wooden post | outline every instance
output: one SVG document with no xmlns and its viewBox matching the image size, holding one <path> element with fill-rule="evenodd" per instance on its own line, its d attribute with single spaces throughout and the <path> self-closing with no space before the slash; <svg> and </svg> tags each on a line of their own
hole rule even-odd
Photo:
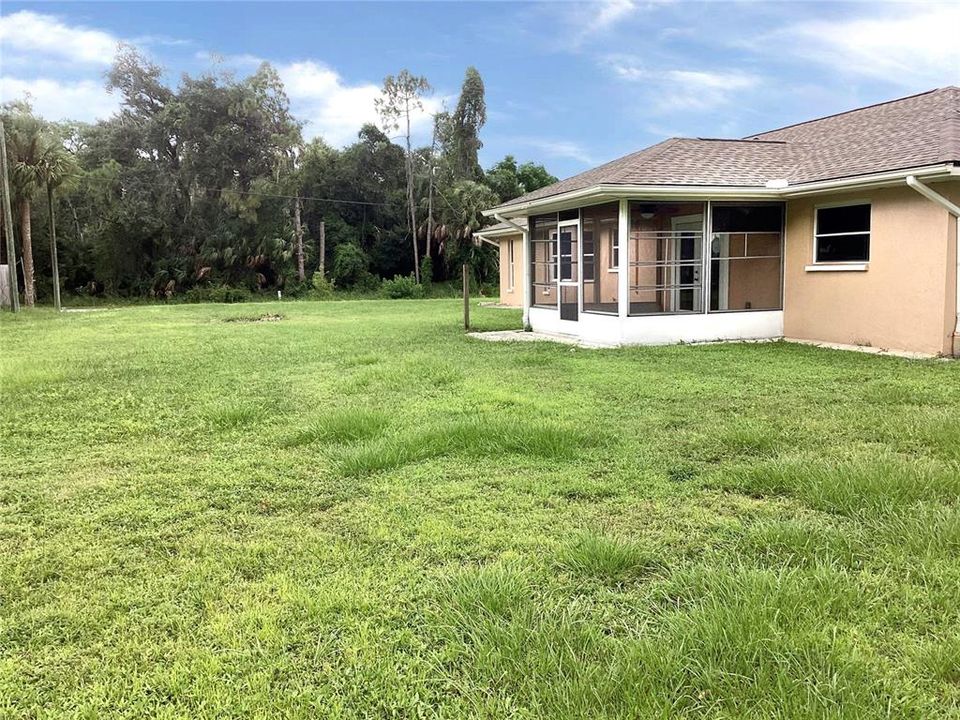
<svg viewBox="0 0 960 720">
<path fill-rule="evenodd" d="M 2 217 L 6 235 L 6 245 L 9 275 L 9 288 L 11 303 L 11 311 L 16 312 L 20 311 L 18 281 L 16 267 L 16 253 L 13 232 L 13 226 L 9 184 L 8 177 L 8 166 L 3 123 L 0 119 L 0 177 L 0 189 L 2 196 Z"/>
<path fill-rule="evenodd" d="M 56 237 L 55 220 L 55 213 L 53 199 L 53 189 L 51 185 L 47 183 L 50 243 L 53 288 L 55 309 L 59 312 L 62 310 L 61 303 L 61 295 Z"/>
<path fill-rule="evenodd" d="M 468 332 L 470 328 L 470 322 L 469 297 L 470 293 L 469 280 L 469 273 L 470 267 L 468 263 L 463 263 L 462 268 L 463 294 L 464 328 Z"/>
<path fill-rule="evenodd" d="M 321 221 L 319 225 L 319 270 L 321 277 L 325 277 L 325 222 Z"/>
</svg>

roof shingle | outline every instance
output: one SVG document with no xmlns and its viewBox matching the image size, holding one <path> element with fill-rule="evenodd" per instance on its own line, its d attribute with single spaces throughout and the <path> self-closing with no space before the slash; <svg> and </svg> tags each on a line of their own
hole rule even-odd
<svg viewBox="0 0 960 720">
<path fill-rule="evenodd" d="M 505 203 L 509 205 L 545 198 L 598 185 L 675 185 L 737 187 L 763 187 L 770 180 L 786 179 L 792 184 L 847 177 L 942 163 L 960 162 L 960 87 L 947 87 L 900 99 L 862 108 L 737 139 L 672 138 Z"/>
</svg>

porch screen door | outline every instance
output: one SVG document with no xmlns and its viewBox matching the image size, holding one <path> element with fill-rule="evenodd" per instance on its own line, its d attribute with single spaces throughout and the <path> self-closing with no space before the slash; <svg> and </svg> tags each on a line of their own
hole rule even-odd
<svg viewBox="0 0 960 720">
<path fill-rule="evenodd" d="M 579 232 L 578 225 L 575 221 L 571 224 L 559 226 L 559 287 L 560 319 L 574 321 L 578 320 L 579 291 L 579 274 L 578 267 L 579 245 Z"/>
<path fill-rule="evenodd" d="M 673 223 L 675 248 L 675 258 L 678 262 L 677 277 L 679 287 L 675 295 L 675 311 L 699 311 L 698 289 L 700 285 L 701 267 L 701 258 L 702 216 L 679 219 Z"/>
</svg>

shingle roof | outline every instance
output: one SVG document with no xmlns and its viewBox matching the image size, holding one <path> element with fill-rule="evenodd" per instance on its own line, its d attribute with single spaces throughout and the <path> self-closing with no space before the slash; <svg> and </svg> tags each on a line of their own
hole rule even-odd
<svg viewBox="0 0 960 720">
<path fill-rule="evenodd" d="M 598 185 L 674 185 L 744 187 L 764 187 L 768 180 L 786 179 L 794 184 L 951 162 L 960 162 L 960 87 L 948 87 L 850 111 L 750 136 L 744 139 L 673 138 L 510 201 L 510 205 L 553 196 Z"/>
<path fill-rule="evenodd" d="M 504 234 L 505 230 L 508 234 L 512 229 L 515 232 L 519 233 L 514 226 L 516 223 L 526 228 L 526 221 L 523 219 L 512 220 L 513 224 L 502 222 L 485 227 L 476 232 L 483 235 L 498 234 Z"/>
</svg>

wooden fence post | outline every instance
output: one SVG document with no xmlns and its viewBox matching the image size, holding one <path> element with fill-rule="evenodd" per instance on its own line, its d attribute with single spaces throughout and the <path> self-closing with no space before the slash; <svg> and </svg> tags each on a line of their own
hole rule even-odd
<svg viewBox="0 0 960 720">
<path fill-rule="evenodd" d="M 469 301 L 470 292 L 469 279 L 469 271 L 470 267 L 468 263 L 463 263 L 462 268 L 463 296 L 464 324 L 464 329 L 469 332 L 470 326 L 470 316 Z"/>
</svg>

